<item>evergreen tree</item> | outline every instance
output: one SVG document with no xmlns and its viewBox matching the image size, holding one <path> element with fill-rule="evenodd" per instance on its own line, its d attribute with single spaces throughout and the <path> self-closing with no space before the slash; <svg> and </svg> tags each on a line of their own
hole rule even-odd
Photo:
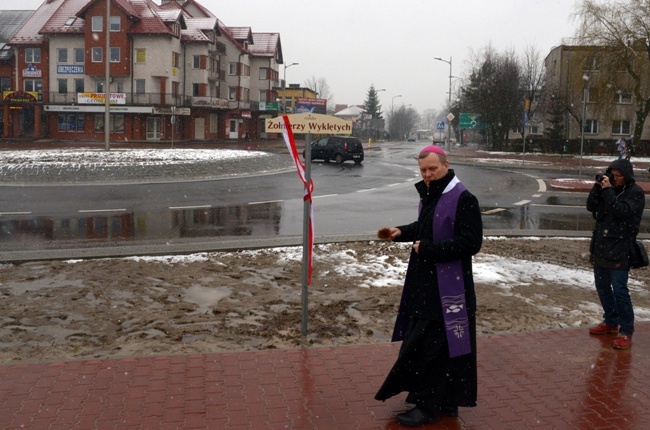
<svg viewBox="0 0 650 430">
<path fill-rule="evenodd" d="M 381 106 L 378 99 L 377 92 L 373 84 L 372 83 L 367 93 L 367 97 L 363 105 L 364 113 L 371 115 L 371 119 L 377 119 L 382 118 Z"/>
</svg>

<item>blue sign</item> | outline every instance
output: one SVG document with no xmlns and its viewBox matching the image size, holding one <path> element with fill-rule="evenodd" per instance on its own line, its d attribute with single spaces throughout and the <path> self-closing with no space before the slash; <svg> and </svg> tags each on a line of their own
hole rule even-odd
<svg viewBox="0 0 650 430">
<path fill-rule="evenodd" d="M 436 129 L 439 130 L 444 130 L 445 126 L 445 122 L 443 121 L 441 122 L 437 122 Z"/>
<path fill-rule="evenodd" d="M 57 65 L 57 73 L 60 74 L 84 74 L 85 70 L 84 65 Z"/>
</svg>

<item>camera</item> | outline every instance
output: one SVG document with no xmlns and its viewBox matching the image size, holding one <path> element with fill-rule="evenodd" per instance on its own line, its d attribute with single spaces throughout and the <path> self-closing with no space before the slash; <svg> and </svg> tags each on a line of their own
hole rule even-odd
<svg viewBox="0 0 650 430">
<path fill-rule="evenodd" d="M 613 175 L 606 173 L 607 174 L 599 173 L 595 176 L 596 183 L 597 182 L 601 183 L 606 175 L 609 179 L 610 183 L 612 183 L 614 182 Z"/>
</svg>

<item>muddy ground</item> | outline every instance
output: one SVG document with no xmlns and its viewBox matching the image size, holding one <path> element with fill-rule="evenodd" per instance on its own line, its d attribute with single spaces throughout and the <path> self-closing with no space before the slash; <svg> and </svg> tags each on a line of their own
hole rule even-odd
<svg viewBox="0 0 650 430">
<path fill-rule="evenodd" d="M 337 345 L 388 342 L 401 291 L 401 283 L 409 250 L 405 245 L 374 241 L 320 245 L 315 248 L 314 277 L 309 293 L 308 338 L 301 337 L 301 248 L 291 248 L 291 252 L 272 250 L 198 254 L 191 257 L 104 259 L 76 261 L 50 261 L 0 265 L 0 362 L 4 363 L 188 353 L 199 353 L 297 347 L 305 345 Z M 593 287 L 575 288 L 558 281 L 541 280 L 531 273 L 530 283 L 505 288 L 497 282 L 477 282 L 479 334 L 486 334 L 588 326 L 599 321 L 602 313 Z M 481 253 L 521 259 L 522 268 L 529 262 L 542 262 L 569 268 L 591 270 L 587 258 L 588 241 L 560 239 L 485 240 Z M 650 309 L 650 297 L 647 293 L 650 269 L 632 271 L 632 277 L 637 283 L 633 291 L 634 308 Z"/>
</svg>

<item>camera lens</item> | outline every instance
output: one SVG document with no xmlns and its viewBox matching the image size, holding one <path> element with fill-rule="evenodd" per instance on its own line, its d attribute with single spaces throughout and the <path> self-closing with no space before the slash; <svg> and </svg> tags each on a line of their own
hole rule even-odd
<svg viewBox="0 0 650 430">
<path fill-rule="evenodd" d="M 600 173 L 598 173 L 597 175 L 596 173 L 595 180 L 598 182 L 602 182 L 604 178 L 604 174 Z"/>
</svg>

